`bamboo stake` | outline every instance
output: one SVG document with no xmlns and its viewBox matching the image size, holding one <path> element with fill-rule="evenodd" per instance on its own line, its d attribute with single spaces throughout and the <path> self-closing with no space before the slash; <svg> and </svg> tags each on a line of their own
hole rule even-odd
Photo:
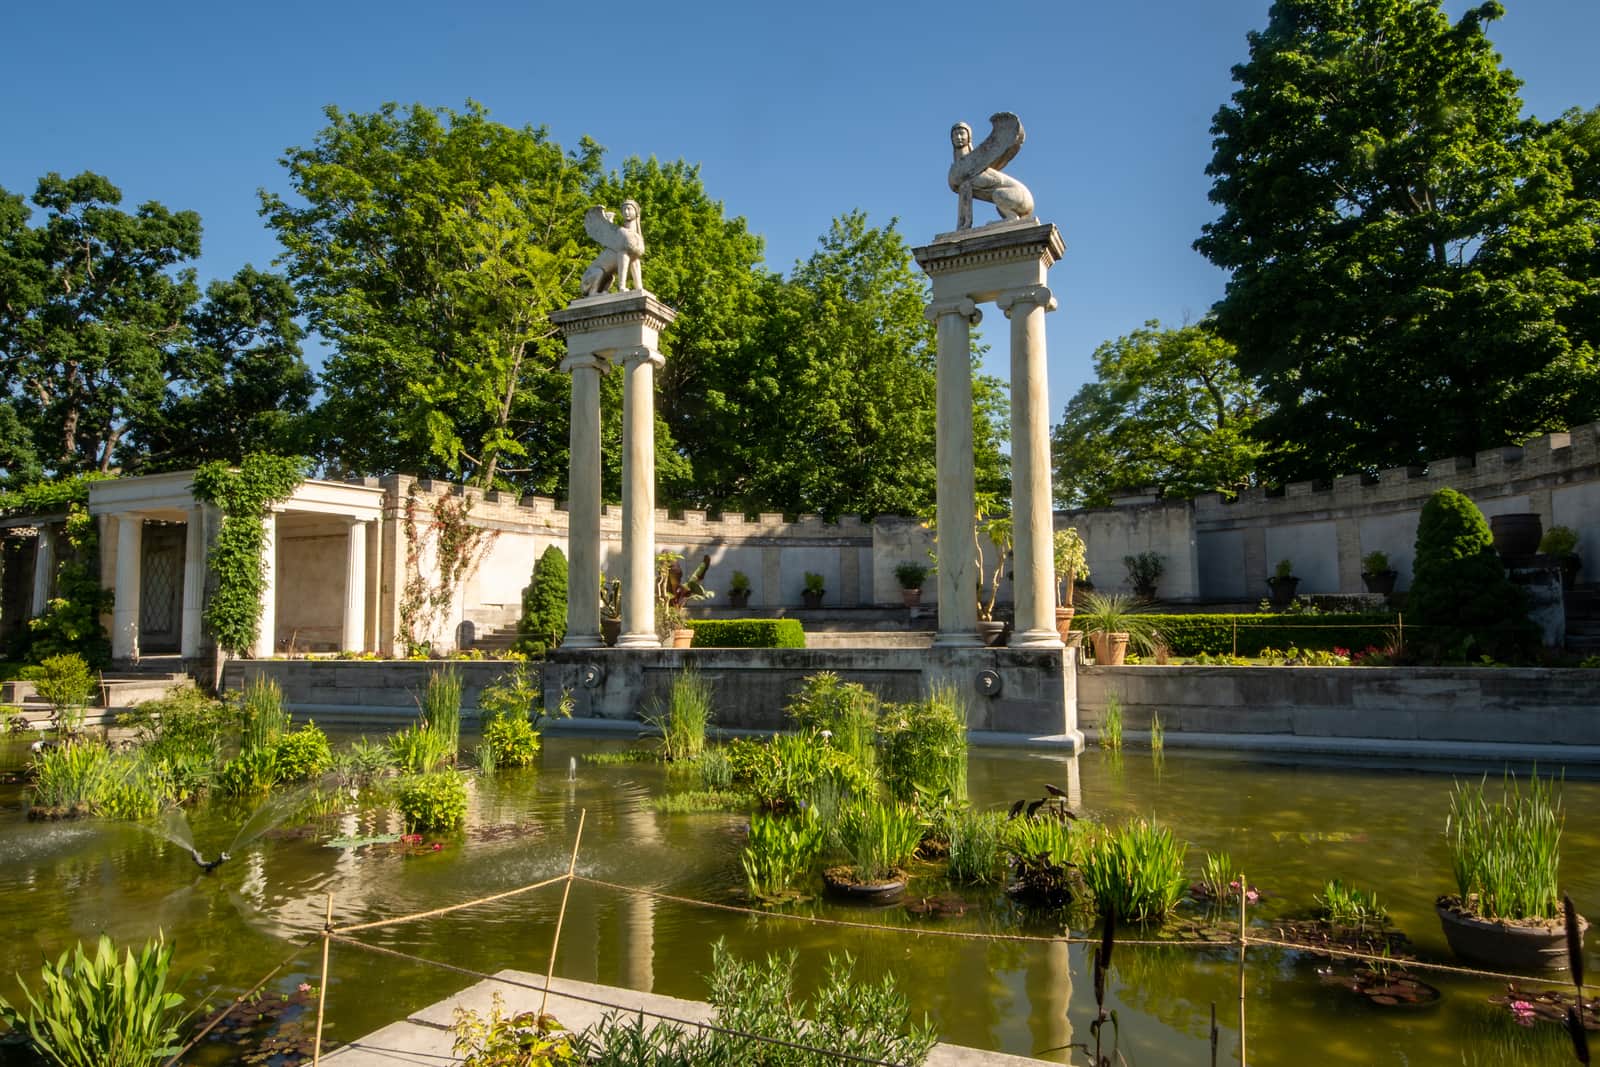
<svg viewBox="0 0 1600 1067">
<path fill-rule="evenodd" d="M 569 869 L 564 887 L 560 910 L 551 949 L 549 964 L 538 1016 L 543 1017 L 546 1009 L 550 984 L 553 978 L 560 938 L 569 896 L 586 815 L 586 809 L 580 809 L 580 818 L 569 863 Z"/>
<path fill-rule="evenodd" d="M 1239 1042 L 1240 1046 L 1239 1059 L 1241 1067 L 1246 1067 L 1246 902 L 1249 883 L 1245 874 L 1242 870 L 1239 874 L 1240 918 L 1239 945 Z"/>
<path fill-rule="evenodd" d="M 317 1015 L 312 1064 L 316 1067 L 320 1062 L 320 1056 L 329 970 L 330 933 L 332 928 L 333 906 L 334 895 L 329 891 L 327 898 L 325 924 L 322 937 L 321 977 L 318 993 Z"/>
</svg>

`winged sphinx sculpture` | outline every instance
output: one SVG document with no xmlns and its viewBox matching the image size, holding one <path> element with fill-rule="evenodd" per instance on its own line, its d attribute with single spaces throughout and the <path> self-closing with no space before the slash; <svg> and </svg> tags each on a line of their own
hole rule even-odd
<svg viewBox="0 0 1600 1067">
<path fill-rule="evenodd" d="M 1018 180 L 1004 173 L 1003 169 L 1017 154 L 1025 139 L 1025 133 L 1017 114 L 1002 111 L 991 116 L 991 133 L 977 148 L 972 147 L 972 129 L 966 122 L 959 122 L 950 129 L 954 160 L 948 174 L 949 188 L 958 194 L 958 231 L 972 228 L 972 201 L 978 199 L 993 203 L 1002 220 L 1027 218 L 1035 213 L 1032 193 Z"/>
<path fill-rule="evenodd" d="M 584 226 L 588 236 L 602 246 L 602 251 L 582 275 L 581 296 L 587 297 L 610 291 L 614 279 L 619 290 L 642 289 L 641 260 L 645 247 L 639 222 L 640 210 L 638 203 L 630 199 L 624 201 L 621 208 L 622 224 L 617 224 L 611 211 L 599 206 L 592 207 L 585 213 Z"/>
</svg>

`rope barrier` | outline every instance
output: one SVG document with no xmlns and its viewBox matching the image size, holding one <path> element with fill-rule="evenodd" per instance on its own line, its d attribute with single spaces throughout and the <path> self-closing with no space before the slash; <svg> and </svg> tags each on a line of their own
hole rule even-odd
<svg viewBox="0 0 1600 1067">
<path fill-rule="evenodd" d="M 331 932 L 347 933 L 401 924 L 434 917 L 504 899 L 566 881 L 570 876 L 564 873 L 545 880 L 488 896 L 427 911 L 414 913 L 394 918 L 330 928 Z"/>
</svg>

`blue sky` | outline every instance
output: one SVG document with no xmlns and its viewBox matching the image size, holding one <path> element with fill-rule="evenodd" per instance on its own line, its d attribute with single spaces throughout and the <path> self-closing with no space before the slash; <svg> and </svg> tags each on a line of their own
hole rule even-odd
<svg viewBox="0 0 1600 1067">
<path fill-rule="evenodd" d="M 955 198 L 945 187 L 949 125 L 963 118 L 984 133 L 992 111 L 1015 110 L 1026 125 L 1027 143 L 1009 169 L 1033 190 L 1040 215 L 1063 230 L 1068 255 L 1051 273 L 1060 308 L 1049 320 L 1052 418 L 1091 373 L 1094 346 L 1156 317 L 1173 324 L 1200 316 L 1221 294 L 1225 279 L 1189 246 L 1215 211 L 1208 201 L 1209 119 L 1231 92 L 1230 67 L 1246 57 L 1246 31 L 1264 26 L 1269 0 L 1146 0 L 1142 3 L 924 4 L 853 3 L 661 5 L 495 2 L 448 5 L 411 2 L 152 3 L 15 4 L 0 23 L 0 187 L 27 194 L 45 171 L 100 171 L 124 189 L 126 205 L 151 199 L 200 212 L 206 228 L 201 277 L 226 276 L 246 261 L 265 266 L 279 251 L 257 216 L 257 188 L 286 189 L 279 159 L 286 147 L 312 141 L 325 104 L 365 111 L 389 100 L 458 107 L 470 96 L 508 125 L 544 125 L 565 145 L 587 133 L 607 148 L 610 166 L 634 154 L 698 161 L 708 191 L 765 237 L 769 266 L 784 270 L 809 253 L 833 216 L 861 207 L 878 223 L 894 218 L 913 245 L 954 226 Z M 1505 0 L 1509 12 L 1490 31 L 1507 64 L 1523 79 L 1526 109 L 1541 118 L 1600 103 L 1600 0 Z M 991 371 L 1006 374 L 1004 318 L 990 308 Z M 1446 0 L 1453 16 L 1469 5 Z"/>
</svg>

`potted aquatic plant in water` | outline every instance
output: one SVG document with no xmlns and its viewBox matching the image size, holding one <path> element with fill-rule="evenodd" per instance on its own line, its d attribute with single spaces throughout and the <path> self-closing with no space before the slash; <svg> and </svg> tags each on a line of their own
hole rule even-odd
<svg viewBox="0 0 1600 1067">
<path fill-rule="evenodd" d="M 1368 594 L 1388 596 L 1393 593 L 1398 574 L 1391 566 L 1386 553 L 1376 550 L 1362 556 L 1362 578 Z"/>
<path fill-rule="evenodd" d="M 1458 892 L 1438 898 L 1436 908 L 1452 951 L 1464 960 L 1519 973 L 1568 967 L 1559 883 L 1560 842 L 1564 819 L 1556 783 L 1533 775 L 1524 789 L 1512 775 L 1505 779 L 1499 801 L 1488 799 L 1485 781 L 1455 784 L 1445 835 Z M 1578 917 L 1580 938 L 1588 923 Z"/>
<path fill-rule="evenodd" d="M 1093 650 L 1096 666 L 1120 666 L 1130 645 L 1139 655 L 1152 655 L 1162 635 L 1150 619 L 1142 613 L 1131 597 L 1125 595 L 1089 593 L 1084 597 L 1083 606 L 1073 618 L 1074 628 L 1083 632 L 1087 637 Z"/>
<path fill-rule="evenodd" d="M 849 862 L 827 868 L 824 872 L 824 882 L 832 893 L 866 902 L 881 903 L 895 899 L 903 893 L 907 884 L 906 867 L 922 841 L 923 825 L 914 807 L 894 801 L 884 801 L 869 797 L 858 801 L 840 813 L 837 829 L 838 842 Z"/>
<path fill-rule="evenodd" d="M 728 593 L 729 602 L 731 607 L 737 609 L 744 609 L 748 606 L 751 590 L 749 578 L 744 572 L 735 570 L 731 578 Z"/>
<path fill-rule="evenodd" d="M 1273 575 L 1266 580 L 1271 592 L 1271 605 L 1276 608 L 1285 608 L 1294 602 L 1299 579 L 1293 575 L 1293 566 L 1290 559 L 1282 559 L 1277 564 Z"/>
<path fill-rule="evenodd" d="M 1076 583 L 1090 578 L 1090 571 L 1086 564 L 1086 545 L 1076 528 L 1069 527 L 1055 532 L 1053 538 L 1053 552 L 1054 574 L 1058 589 L 1058 605 L 1055 610 L 1057 632 L 1063 641 L 1071 643 L 1071 622 L 1074 612 L 1074 595 Z"/>
<path fill-rule="evenodd" d="M 902 592 L 903 605 L 908 608 L 915 607 L 921 604 L 922 587 L 928 576 L 930 568 L 926 565 L 913 561 L 906 561 L 896 565 L 894 574 Z"/>
</svg>

